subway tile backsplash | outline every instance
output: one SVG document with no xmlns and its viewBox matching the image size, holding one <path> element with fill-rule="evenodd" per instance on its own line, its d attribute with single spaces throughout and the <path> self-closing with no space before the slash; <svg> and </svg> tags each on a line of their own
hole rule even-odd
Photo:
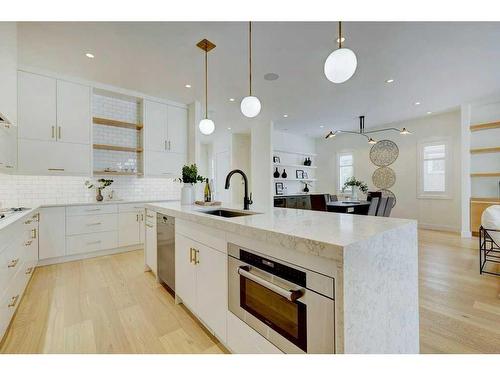
<svg viewBox="0 0 500 375">
<path fill-rule="evenodd" d="M 33 176 L 0 174 L 0 207 L 11 207 L 24 206 L 29 207 L 46 204 L 62 204 L 95 202 L 95 189 L 88 189 L 84 184 L 87 179 L 95 182 L 97 178 L 61 176 Z M 105 201 L 109 192 L 114 190 L 114 199 L 133 200 L 176 200 L 180 199 L 181 184 L 176 182 L 172 179 L 158 178 L 140 178 L 125 176 L 107 177 L 113 179 L 114 183 L 104 190 Z"/>
</svg>

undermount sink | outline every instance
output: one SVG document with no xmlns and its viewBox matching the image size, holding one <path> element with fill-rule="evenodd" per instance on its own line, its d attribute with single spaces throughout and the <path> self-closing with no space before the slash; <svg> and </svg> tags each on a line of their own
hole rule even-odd
<svg viewBox="0 0 500 375">
<path fill-rule="evenodd" d="M 216 210 L 204 211 L 200 211 L 200 212 L 211 215 L 229 218 L 243 216 L 247 216 L 257 214 L 254 212 L 249 212 L 235 211 L 222 209 L 218 209 Z"/>
</svg>

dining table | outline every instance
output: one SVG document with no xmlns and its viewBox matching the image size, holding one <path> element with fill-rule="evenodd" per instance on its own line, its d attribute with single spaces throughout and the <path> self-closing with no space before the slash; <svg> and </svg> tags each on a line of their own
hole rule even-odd
<svg viewBox="0 0 500 375">
<path fill-rule="evenodd" d="M 370 204 L 369 201 L 362 200 L 360 201 L 337 201 L 327 202 L 327 211 L 331 212 L 344 213 L 367 215 Z"/>
</svg>

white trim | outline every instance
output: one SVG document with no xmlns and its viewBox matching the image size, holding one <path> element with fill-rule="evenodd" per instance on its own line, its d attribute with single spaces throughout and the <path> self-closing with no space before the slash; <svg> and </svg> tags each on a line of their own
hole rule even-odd
<svg viewBox="0 0 500 375">
<path fill-rule="evenodd" d="M 433 230 L 440 231 L 450 232 L 459 234 L 461 233 L 459 229 L 455 227 L 444 225 L 429 224 L 423 223 L 419 223 L 418 226 L 419 229 Z"/>
<path fill-rule="evenodd" d="M 42 266 L 62 263 L 91 258 L 121 253 L 144 249 L 144 244 L 134 245 L 125 247 L 103 250 L 88 253 L 84 253 L 67 256 L 56 257 L 47 259 L 39 260 L 37 267 Z"/>
<path fill-rule="evenodd" d="M 418 141 L 417 146 L 417 199 L 453 199 L 453 187 L 451 183 L 453 179 L 452 177 L 453 169 L 453 160 L 452 137 L 432 137 Z M 423 151 L 424 147 L 434 145 L 445 144 L 445 192 L 423 192 Z"/>
</svg>

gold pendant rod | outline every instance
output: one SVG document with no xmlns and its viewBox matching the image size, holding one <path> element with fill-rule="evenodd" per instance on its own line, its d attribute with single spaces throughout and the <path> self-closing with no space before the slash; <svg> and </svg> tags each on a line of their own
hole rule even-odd
<svg viewBox="0 0 500 375">
<path fill-rule="evenodd" d="M 338 24 L 339 43 L 339 48 L 342 48 L 342 30 L 341 21 L 339 21 Z"/>
<path fill-rule="evenodd" d="M 250 20 L 249 25 L 249 93 L 251 97 L 252 95 L 252 23 Z"/>
</svg>

